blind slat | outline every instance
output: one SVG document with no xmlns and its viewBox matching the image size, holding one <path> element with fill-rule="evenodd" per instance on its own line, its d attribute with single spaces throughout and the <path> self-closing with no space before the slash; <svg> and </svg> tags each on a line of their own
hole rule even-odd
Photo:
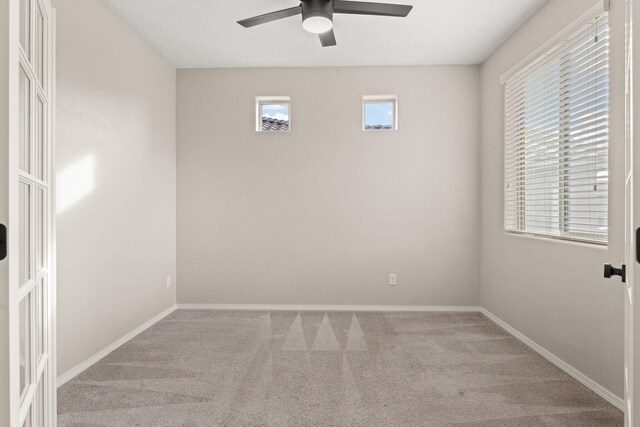
<svg viewBox="0 0 640 427">
<path fill-rule="evenodd" d="M 565 88 L 564 92 L 568 93 L 563 98 L 562 91 L 557 90 L 558 94 L 554 97 L 546 92 L 540 100 L 532 100 L 530 105 L 527 99 L 526 106 L 523 98 L 517 100 L 518 104 L 514 104 L 513 115 L 512 120 L 504 122 L 508 125 L 515 122 L 526 114 L 528 119 L 534 118 L 541 113 L 548 113 L 549 110 L 556 111 L 564 110 L 570 105 L 573 109 L 592 104 L 608 104 L 608 80 L 603 75 L 602 78 L 595 78 L 581 85 L 571 88 Z M 594 87 L 594 81 L 598 84 Z"/>
<path fill-rule="evenodd" d="M 510 86 L 505 91 L 506 96 L 512 96 L 526 91 L 535 93 L 541 88 L 548 87 L 556 82 L 565 82 L 571 79 L 575 79 L 577 75 L 561 75 L 556 71 L 566 64 L 564 62 L 554 61 L 556 62 L 547 63 L 544 69 L 540 70 L 534 75 L 529 75 L 527 79 L 516 82 L 511 82 Z M 596 60 L 601 57 L 608 58 L 608 39 L 606 44 L 600 45 L 591 51 L 591 57 L 576 58 L 571 65 L 571 70 L 576 70 L 582 68 L 586 68 L 585 63 L 587 63 L 592 72 L 596 69 L 593 62 L 589 64 L 589 60 Z M 608 65 L 608 62 L 603 61 L 600 65 Z"/>
<path fill-rule="evenodd" d="M 580 63 L 574 63 L 571 70 L 572 74 L 560 75 L 558 71 L 562 64 L 558 63 L 549 65 L 540 75 L 524 81 L 516 88 L 510 86 L 505 92 L 505 98 L 508 100 L 522 96 L 526 93 L 536 95 L 553 86 L 565 87 L 575 83 L 581 80 L 587 75 L 596 75 L 600 73 L 605 73 L 608 68 L 608 46 L 603 46 L 600 52 Z"/>
</svg>

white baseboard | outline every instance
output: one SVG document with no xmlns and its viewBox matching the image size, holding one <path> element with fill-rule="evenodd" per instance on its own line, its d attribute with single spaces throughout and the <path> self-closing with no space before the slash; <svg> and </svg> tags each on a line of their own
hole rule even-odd
<svg viewBox="0 0 640 427">
<path fill-rule="evenodd" d="M 209 310 L 232 311 L 326 311 L 330 312 L 335 311 L 378 312 L 481 312 L 480 306 L 406 306 L 384 305 L 300 305 L 278 304 L 178 304 L 178 309 L 187 310 Z"/>
<path fill-rule="evenodd" d="M 131 331 L 101 350 L 72 368 L 57 377 L 57 387 L 61 386 L 91 366 L 125 343 L 149 328 L 176 310 L 177 306 L 175 304 L 168 308 Z"/>
<path fill-rule="evenodd" d="M 602 386 L 578 370 L 544 348 L 536 343 L 525 335 L 521 333 L 485 308 L 481 308 L 481 312 L 491 320 L 528 346 L 549 361 L 607 401 L 619 409 L 624 411 L 624 400 Z"/>
</svg>

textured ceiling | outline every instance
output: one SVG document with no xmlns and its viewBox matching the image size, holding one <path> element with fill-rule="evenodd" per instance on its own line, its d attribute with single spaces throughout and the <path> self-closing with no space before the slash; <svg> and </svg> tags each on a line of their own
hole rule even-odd
<svg viewBox="0 0 640 427">
<path fill-rule="evenodd" d="M 235 23 L 240 19 L 298 5 L 297 0 L 102 0 L 118 14 L 135 31 L 177 68 L 254 67 L 399 65 L 449 65 L 482 63 L 502 41 L 533 13 L 546 0 L 386 0 L 390 3 L 412 4 L 414 8 L 407 18 L 343 15 L 334 16 L 334 27 L 338 45 L 334 47 L 322 48 L 317 36 L 302 30 L 300 15 L 247 29 Z"/>
</svg>

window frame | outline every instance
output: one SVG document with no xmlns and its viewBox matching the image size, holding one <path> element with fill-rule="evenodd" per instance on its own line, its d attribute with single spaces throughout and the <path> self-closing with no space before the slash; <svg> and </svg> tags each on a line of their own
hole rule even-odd
<svg viewBox="0 0 640 427">
<path fill-rule="evenodd" d="M 255 115 L 255 130 L 259 133 L 283 133 L 290 132 L 292 127 L 292 105 L 290 96 L 255 96 L 255 106 L 256 110 Z M 262 130 L 262 109 L 264 105 L 277 105 L 279 104 L 287 104 L 288 108 L 288 128 L 285 130 Z"/>
<path fill-rule="evenodd" d="M 362 131 L 369 132 L 379 132 L 398 131 L 398 116 L 399 104 L 397 95 L 363 95 L 362 100 Z M 382 104 L 391 103 L 393 104 L 393 123 L 390 129 L 366 129 L 366 104 Z"/>
<path fill-rule="evenodd" d="M 519 212 L 520 208 L 516 209 L 514 229 L 508 228 L 507 201 L 508 196 L 507 163 L 507 153 L 503 151 L 503 232 L 508 235 L 559 241 L 574 242 L 582 243 L 600 247 L 607 247 L 609 242 L 610 214 L 610 191 L 607 189 L 607 201 L 606 205 L 607 219 L 607 228 L 605 232 L 600 234 L 605 238 L 598 238 L 598 233 L 582 233 L 574 231 L 567 231 L 567 222 L 564 215 L 565 209 L 559 209 L 557 216 L 559 223 L 559 230 L 547 233 L 538 230 L 518 229 L 518 223 L 527 219 Z M 500 77 L 500 82 L 504 87 L 511 79 L 519 79 L 537 70 L 541 63 L 545 63 L 548 57 L 564 51 L 576 41 L 576 36 L 602 18 L 608 17 L 608 10 L 598 5 L 588 11 L 580 18 L 504 74 Z M 503 93 L 503 112 L 505 120 L 503 127 L 503 149 L 507 148 L 506 119 L 508 113 L 505 102 L 507 93 Z M 607 126 L 609 130 L 607 140 L 607 156 L 610 160 L 610 147 L 611 135 L 610 131 L 611 119 L 611 108 L 607 106 Z M 563 192 L 563 183 L 558 181 L 558 189 L 561 197 Z M 607 86 L 607 97 L 611 102 L 610 82 Z M 606 171 L 609 179 L 611 175 L 608 162 Z M 611 47 L 610 45 L 607 61 L 611 61 Z M 567 141 L 559 141 L 560 146 L 565 145 Z M 559 172 L 560 176 L 572 176 Z M 560 162 L 559 166 L 561 171 L 564 166 Z M 517 197 L 526 197 L 524 193 Z M 560 203 L 567 199 L 560 198 Z M 607 78 L 611 78 L 610 72 Z"/>
</svg>

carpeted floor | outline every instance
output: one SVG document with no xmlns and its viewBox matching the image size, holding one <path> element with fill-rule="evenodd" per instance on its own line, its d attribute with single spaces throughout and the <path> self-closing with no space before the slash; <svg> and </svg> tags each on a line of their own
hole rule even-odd
<svg viewBox="0 0 640 427">
<path fill-rule="evenodd" d="M 115 351 L 58 390 L 59 426 L 332 426 L 343 425 L 366 426 L 623 426 L 622 413 L 478 313 L 223 312 L 219 311 L 177 311 Z"/>
</svg>

